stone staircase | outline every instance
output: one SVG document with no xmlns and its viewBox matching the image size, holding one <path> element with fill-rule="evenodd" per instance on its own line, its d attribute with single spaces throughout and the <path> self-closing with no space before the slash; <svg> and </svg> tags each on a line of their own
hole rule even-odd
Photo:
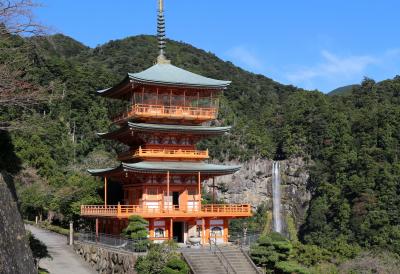
<svg viewBox="0 0 400 274">
<path fill-rule="evenodd" d="M 225 245 L 223 246 L 213 246 L 212 249 L 208 248 L 185 248 L 181 250 L 183 256 L 190 267 L 193 274 L 217 274 L 226 273 L 249 274 L 256 274 L 260 273 L 249 257 L 237 247 L 232 245 Z"/>
</svg>

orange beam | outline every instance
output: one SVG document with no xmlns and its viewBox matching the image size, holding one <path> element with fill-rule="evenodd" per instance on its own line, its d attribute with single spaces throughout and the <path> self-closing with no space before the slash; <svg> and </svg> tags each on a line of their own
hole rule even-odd
<svg viewBox="0 0 400 274">
<path fill-rule="evenodd" d="M 174 219 L 170 218 L 170 240 L 174 239 L 173 238 L 173 220 Z"/>
<path fill-rule="evenodd" d="M 170 175 L 168 170 L 167 173 L 167 208 L 169 211 L 170 207 L 170 198 L 169 200 L 170 194 Z"/>
<path fill-rule="evenodd" d="M 198 174 L 198 193 L 199 203 L 199 207 L 201 207 L 201 176 L 199 171 Z"/>
</svg>

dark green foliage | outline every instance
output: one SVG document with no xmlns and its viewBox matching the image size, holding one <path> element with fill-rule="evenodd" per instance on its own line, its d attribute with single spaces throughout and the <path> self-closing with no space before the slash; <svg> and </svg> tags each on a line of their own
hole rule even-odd
<svg viewBox="0 0 400 274">
<path fill-rule="evenodd" d="M 310 274 L 310 272 L 305 268 L 301 266 L 297 263 L 292 261 L 281 261 L 277 263 L 276 262 L 275 269 L 276 267 L 275 273 L 290 274 L 296 273 L 297 274 Z"/>
<path fill-rule="evenodd" d="M 328 95 L 345 95 L 351 93 L 352 89 L 359 86 L 360 85 L 345 85 L 347 86 L 340 87 L 333 90 L 328 93 Z"/>
<path fill-rule="evenodd" d="M 332 256 L 331 252 L 325 249 L 319 247 L 315 245 L 304 245 L 299 243 L 294 246 L 294 252 L 293 256 L 297 262 L 298 262 L 308 267 L 314 266 L 331 260 Z"/>
<path fill-rule="evenodd" d="M 250 254 L 252 259 L 256 265 L 261 266 L 268 270 L 276 269 L 276 264 L 279 262 L 288 260 L 293 247 L 289 240 L 284 237 L 280 234 L 275 232 L 271 232 L 273 233 L 260 237 L 255 245 L 251 247 Z"/>
<path fill-rule="evenodd" d="M 135 270 L 140 274 L 164 274 L 168 273 L 181 274 L 188 273 L 188 267 L 186 263 L 181 259 L 179 253 L 176 252 L 177 247 L 174 242 L 165 242 L 161 244 L 151 244 L 148 252 L 146 256 L 140 256 L 137 261 L 135 265 Z"/>
<path fill-rule="evenodd" d="M 168 261 L 168 262 L 164 268 L 161 272 L 163 274 L 185 274 L 189 273 L 189 269 L 187 264 L 182 259 L 176 258 L 172 258 L 172 259 Z"/>
<path fill-rule="evenodd" d="M 140 216 L 134 215 L 129 217 L 129 221 L 128 226 L 124 229 L 123 233 L 128 237 L 135 240 L 138 239 L 144 239 L 147 237 L 147 233 L 148 221 L 147 221 Z"/>
<path fill-rule="evenodd" d="M 147 221 L 140 216 L 139 216 L 134 215 L 129 217 L 129 221 L 128 225 L 123 231 L 123 232 L 126 236 L 134 241 L 134 249 L 137 251 L 145 251 L 147 248 L 149 244 L 149 240 L 147 238 L 148 233 L 147 231 L 148 225 L 148 221 Z"/>
</svg>

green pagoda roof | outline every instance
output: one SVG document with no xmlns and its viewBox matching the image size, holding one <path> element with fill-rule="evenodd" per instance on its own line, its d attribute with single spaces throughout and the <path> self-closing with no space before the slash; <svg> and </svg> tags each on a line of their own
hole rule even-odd
<svg viewBox="0 0 400 274">
<path fill-rule="evenodd" d="M 212 175 L 224 175 L 231 174 L 239 170 L 241 166 L 230 166 L 211 164 L 200 162 L 158 162 L 142 161 L 144 162 L 132 163 L 121 163 L 121 165 L 115 168 L 99 169 L 89 169 L 88 172 L 96 176 L 100 176 L 116 174 L 123 172 L 150 173 L 165 173 L 168 171 L 171 173 L 176 173 L 180 174 L 185 173 L 195 173 L 199 172 Z"/>
<path fill-rule="evenodd" d="M 136 82 L 173 85 L 186 86 L 206 88 L 224 88 L 228 86 L 231 82 L 229 81 L 225 81 L 209 78 L 193 73 L 170 64 L 157 64 L 144 71 L 137 73 L 129 73 L 128 75 L 130 79 Z"/>
<path fill-rule="evenodd" d="M 106 133 L 98 133 L 97 135 L 102 138 L 109 139 L 114 139 L 119 137 L 123 137 L 123 135 L 130 134 L 130 131 L 145 132 L 153 132 L 176 133 L 185 133 L 199 135 L 221 135 L 230 131 L 231 127 L 230 126 L 222 127 L 197 126 L 183 125 L 159 124 L 141 123 L 137 123 L 127 122 L 126 125 L 118 129 L 118 130 Z"/>
<path fill-rule="evenodd" d="M 99 95 L 118 98 L 118 94 L 124 93 L 125 87 L 131 83 L 170 86 L 178 86 L 191 88 L 214 89 L 224 89 L 232 82 L 230 81 L 217 80 L 199 75 L 167 63 L 159 64 L 159 63 L 139 73 L 128 73 L 127 77 L 121 82 L 113 87 L 97 91 Z"/>
</svg>

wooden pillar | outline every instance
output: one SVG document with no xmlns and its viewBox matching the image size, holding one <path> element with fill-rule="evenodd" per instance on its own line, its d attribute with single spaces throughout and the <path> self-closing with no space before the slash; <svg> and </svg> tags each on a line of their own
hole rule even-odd
<svg viewBox="0 0 400 274">
<path fill-rule="evenodd" d="M 206 230 L 205 224 L 205 220 L 203 217 L 202 222 L 202 230 L 201 241 L 203 245 L 206 244 L 205 230 Z"/>
<path fill-rule="evenodd" d="M 95 221 L 95 226 L 96 240 L 97 242 L 99 231 L 99 220 L 97 217 Z"/>
<path fill-rule="evenodd" d="M 107 177 L 104 177 L 104 204 L 106 208 L 107 206 Z"/>
<path fill-rule="evenodd" d="M 154 238 L 155 237 L 154 232 L 154 219 L 149 219 L 149 236 L 150 238 Z"/>
<path fill-rule="evenodd" d="M 173 240 L 173 220 L 174 219 L 170 218 L 170 231 L 169 240 Z"/>
<path fill-rule="evenodd" d="M 210 219 L 206 219 L 205 222 L 205 240 L 206 242 L 210 242 Z"/>
<path fill-rule="evenodd" d="M 170 204 L 170 198 L 169 200 L 170 194 L 170 174 L 168 170 L 167 173 L 167 196 L 166 194 L 167 200 L 167 209 L 169 210 L 171 205 Z"/>
<path fill-rule="evenodd" d="M 158 98 L 159 94 L 159 90 L 157 87 L 156 91 L 157 95 L 156 96 L 156 105 L 158 105 Z"/>
<path fill-rule="evenodd" d="M 212 193 L 212 204 L 216 203 L 215 202 L 215 177 L 213 177 Z"/>
<path fill-rule="evenodd" d="M 228 219 L 224 219 L 224 224 L 223 235 L 224 243 L 227 243 L 228 241 L 228 231 L 229 221 Z"/>
<path fill-rule="evenodd" d="M 199 206 L 199 212 L 201 209 L 201 174 L 202 173 L 198 172 L 198 196 L 199 202 L 198 200 Z"/>
</svg>

